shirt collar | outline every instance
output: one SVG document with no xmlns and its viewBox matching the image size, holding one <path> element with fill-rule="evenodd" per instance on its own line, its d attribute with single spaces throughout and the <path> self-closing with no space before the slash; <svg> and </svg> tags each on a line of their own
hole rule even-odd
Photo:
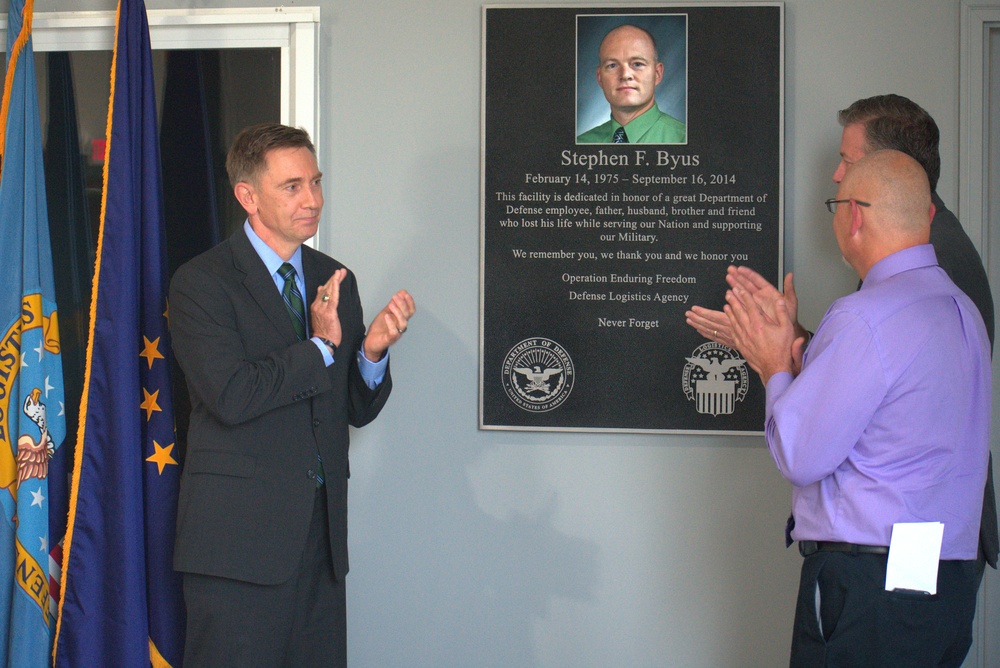
<svg viewBox="0 0 1000 668">
<path fill-rule="evenodd" d="M 868 288 L 888 279 L 895 275 L 908 270 L 939 265 L 932 244 L 920 244 L 896 252 L 882 259 L 871 267 L 862 284 L 862 289 Z"/>
<path fill-rule="evenodd" d="M 258 236 L 250 225 L 248 219 L 244 223 L 244 230 L 250 242 L 272 276 L 276 276 L 280 267 L 285 261 Z M 304 285 L 304 272 L 302 264 L 302 251 L 300 246 L 288 261 L 296 269 L 298 281 Z"/>
<path fill-rule="evenodd" d="M 624 126 L 630 143 L 633 143 L 643 136 L 656 122 L 662 114 L 655 103 L 651 108 Z M 612 117 L 612 132 L 622 125 Z"/>
</svg>

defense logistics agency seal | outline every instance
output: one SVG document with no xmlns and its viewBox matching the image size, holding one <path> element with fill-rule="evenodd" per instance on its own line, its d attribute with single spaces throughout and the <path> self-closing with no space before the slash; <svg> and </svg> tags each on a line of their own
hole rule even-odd
<svg viewBox="0 0 1000 668">
<path fill-rule="evenodd" d="M 731 348 L 714 342 L 708 342 L 695 349 L 687 361 L 682 373 L 682 386 L 688 400 L 696 400 L 696 411 L 701 414 L 709 414 L 715 417 L 724 414 L 732 414 L 735 409 L 735 403 L 744 399 L 749 388 L 749 380 L 745 360 Z"/>
<path fill-rule="evenodd" d="M 529 338 L 520 342 L 512 348 L 504 359 L 502 371 L 502 383 L 507 395 L 513 403 L 524 410 L 532 412 L 545 412 L 555 409 L 567 399 L 572 390 L 574 381 L 574 369 L 572 360 L 564 348 L 552 340 L 544 338 Z"/>
</svg>

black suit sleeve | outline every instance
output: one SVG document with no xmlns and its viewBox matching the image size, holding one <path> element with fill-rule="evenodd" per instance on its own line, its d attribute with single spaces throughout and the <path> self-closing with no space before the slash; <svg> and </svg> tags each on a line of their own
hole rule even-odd
<svg viewBox="0 0 1000 668">
<path fill-rule="evenodd" d="M 198 265 L 187 264 L 175 274 L 170 291 L 170 320 L 175 352 L 187 378 L 190 389 L 212 416 L 222 424 L 237 425 L 253 419 L 273 410 L 331 389 L 329 376 L 325 371 L 321 353 L 312 341 L 302 341 L 255 354 L 255 349 L 276 336 L 257 327 L 248 332 L 240 321 L 247 308 L 238 308 L 239 302 L 247 298 L 232 294 L 234 288 Z"/>
<path fill-rule="evenodd" d="M 375 419 L 383 407 L 392 387 L 391 375 L 388 364 L 381 382 L 374 388 L 369 388 L 360 371 L 357 354 L 363 354 L 362 345 L 366 334 L 362 325 L 351 330 L 342 332 L 344 338 L 339 350 L 351 351 L 348 394 L 348 419 L 351 426 L 362 427 Z M 363 323 L 363 315 L 356 281 L 351 280 L 342 285 L 341 301 L 346 309 L 356 309 L 356 313 L 350 318 L 350 322 Z M 346 347 L 345 341 L 349 341 Z"/>
<path fill-rule="evenodd" d="M 992 350 L 995 328 L 994 305 L 988 278 L 980 256 L 971 240 L 955 216 L 935 193 L 932 198 L 937 210 L 931 225 L 930 242 L 934 247 L 938 262 L 956 285 L 973 301 L 980 313 L 986 327 Z"/>
</svg>

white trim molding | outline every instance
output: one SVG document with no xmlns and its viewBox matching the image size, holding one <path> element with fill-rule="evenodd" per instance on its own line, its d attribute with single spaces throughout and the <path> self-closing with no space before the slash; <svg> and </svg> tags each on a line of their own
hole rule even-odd
<svg viewBox="0 0 1000 668">
<path fill-rule="evenodd" d="M 318 41 L 320 7 L 258 7 L 251 8 L 147 10 L 151 43 L 154 50 L 188 49 L 279 48 L 281 53 L 281 123 L 306 129 L 318 146 Z M 115 19 L 114 10 L 34 13 L 32 35 L 34 52 L 113 50 Z M 6 16 L 0 18 L 0 38 L 6 43 Z"/>
<path fill-rule="evenodd" d="M 989 230 L 986 221 L 986 180 L 988 153 L 988 100 L 984 99 L 984 91 L 988 90 L 988 71 L 985 59 L 988 49 L 988 33 L 990 29 L 1000 27 L 1000 3 L 962 0 L 961 8 L 960 59 L 959 183 L 958 216 L 983 257 L 984 265 L 989 268 Z"/>
</svg>

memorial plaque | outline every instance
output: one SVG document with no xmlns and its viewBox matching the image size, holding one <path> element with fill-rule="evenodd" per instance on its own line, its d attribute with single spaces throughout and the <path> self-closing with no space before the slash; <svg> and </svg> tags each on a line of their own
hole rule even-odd
<svg viewBox="0 0 1000 668">
<path fill-rule="evenodd" d="M 779 285 L 782 277 L 783 4 L 584 6 L 487 6 L 483 12 L 480 428 L 495 429 L 724 433 L 761 432 L 764 412 L 764 387 L 735 350 L 703 339 L 685 323 L 685 312 L 695 304 L 719 310 L 724 302 L 726 269 L 730 264 L 748 265 Z M 609 99 L 625 111 L 652 88 L 657 112 L 625 126 L 636 136 L 617 144 Z M 657 54 L 647 62 L 611 55 L 615 35 L 647 35 Z"/>
</svg>

